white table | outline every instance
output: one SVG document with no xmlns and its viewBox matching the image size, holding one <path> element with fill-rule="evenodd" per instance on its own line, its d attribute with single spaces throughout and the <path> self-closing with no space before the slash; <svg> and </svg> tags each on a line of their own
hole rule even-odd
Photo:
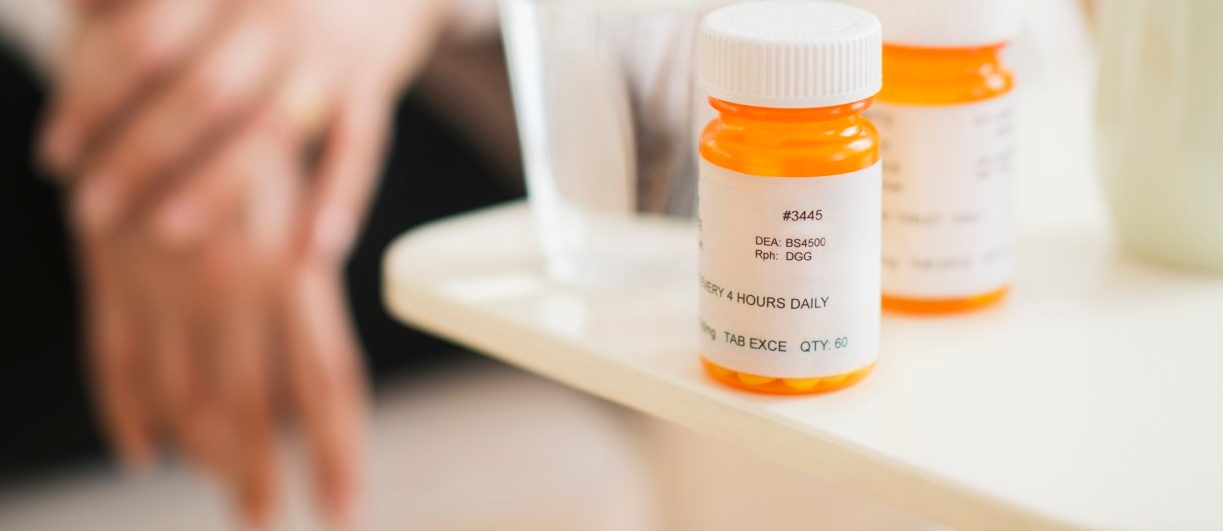
<svg viewBox="0 0 1223 531">
<path fill-rule="evenodd" d="M 1020 163 L 1020 273 L 1012 296 L 1002 306 L 976 314 L 942 318 L 885 317 L 878 371 L 856 387 L 830 395 L 800 398 L 758 396 L 724 388 L 705 378 L 697 363 L 696 282 L 686 278 L 652 289 L 584 293 L 555 285 L 543 275 L 526 206 L 516 203 L 442 221 L 402 236 L 387 252 L 384 265 L 386 302 L 394 315 L 408 323 L 565 384 L 734 443 L 873 498 L 962 529 L 1223 529 L 1223 279 L 1149 266 L 1122 256 L 1111 243 L 1090 164 L 1086 88 L 1047 88 L 1056 98 L 1034 93 L 1019 126 L 1027 155 Z M 1070 124 L 1049 135 L 1033 125 L 1052 116 Z M 679 234 L 675 245 L 690 245 L 692 234 Z"/>
<path fill-rule="evenodd" d="M 877 373 L 846 392 L 807 398 L 777 398 L 747 394 L 720 387 L 704 377 L 697 363 L 694 282 L 659 290 L 585 294 L 553 285 L 542 275 L 524 206 L 510 205 L 439 223 L 403 237 L 386 257 L 387 303 L 402 320 L 573 387 L 730 441 L 935 520 L 967 529 L 1223 529 L 1223 281 L 1129 264 L 1097 235 L 1072 231 L 1023 239 L 1024 270 L 1007 304 L 987 312 L 952 318 L 886 317 Z"/>
</svg>

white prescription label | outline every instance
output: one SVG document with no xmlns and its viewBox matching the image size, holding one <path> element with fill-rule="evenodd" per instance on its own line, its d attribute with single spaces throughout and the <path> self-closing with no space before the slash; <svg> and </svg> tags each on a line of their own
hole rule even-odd
<svg viewBox="0 0 1223 531">
<path fill-rule="evenodd" d="M 799 378 L 838 375 L 861 369 L 878 359 L 880 315 L 881 164 L 848 174 L 814 177 L 761 177 L 734 172 L 702 160 L 699 188 L 700 235 L 700 319 L 702 352 L 710 361 L 733 370 L 774 377 Z"/>
<path fill-rule="evenodd" d="M 881 155 L 885 163 L 883 201 L 883 294 L 894 296 L 928 299 L 960 298 L 986 293 L 1002 288 L 1011 281 L 1013 273 L 1012 174 L 1014 143 L 1014 98 L 1005 96 L 968 104 L 918 106 L 877 102 L 867 114 L 879 131 L 882 142 Z"/>
</svg>

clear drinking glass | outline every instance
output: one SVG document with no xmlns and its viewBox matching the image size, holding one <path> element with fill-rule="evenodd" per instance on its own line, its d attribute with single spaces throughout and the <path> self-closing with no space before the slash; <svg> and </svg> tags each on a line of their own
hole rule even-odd
<svg viewBox="0 0 1223 531">
<path fill-rule="evenodd" d="M 694 97 L 694 39 L 701 15 L 715 3 L 708 0 L 502 0 L 502 24 L 524 156 L 530 206 L 549 274 L 561 282 L 582 286 L 639 284 L 695 271 L 695 230 L 696 182 L 694 110 L 706 107 Z"/>
</svg>

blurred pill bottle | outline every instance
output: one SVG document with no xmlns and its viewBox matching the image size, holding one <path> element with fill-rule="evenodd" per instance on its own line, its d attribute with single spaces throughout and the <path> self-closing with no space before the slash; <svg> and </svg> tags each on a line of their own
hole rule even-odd
<svg viewBox="0 0 1223 531">
<path fill-rule="evenodd" d="M 731 386 L 764 393 L 797 394 L 825 392 L 849 386 L 871 372 L 878 354 L 879 313 L 881 173 L 877 132 L 863 115 L 881 84 L 880 22 L 867 11 L 843 4 L 801 1 L 773 1 L 731 5 L 713 12 L 704 19 L 698 38 L 698 69 L 701 85 L 717 113 L 700 138 L 699 218 L 700 228 L 700 328 L 703 365 L 713 378 Z"/>
<path fill-rule="evenodd" d="M 999 54 L 1018 27 L 1019 13 L 1013 0 L 853 0 L 856 4 L 876 14 L 882 21 L 884 85 L 869 116 L 879 129 L 885 166 L 883 202 L 883 307 L 888 310 L 922 313 L 960 312 L 987 306 L 1003 298 L 1013 278 L 1012 178 L 1015 137 L 1015 99 L 1012 94 L 1013 77 Z"/>
<path fill-rule="evenodd" d="M 1096 2 L 1095 12 L 1101 58 L 1097 94 L 1098 163 L 1106 196 L 1121 245 L 1135 254 L 1175 265 L 1223 272 L 1223 0 L 1192 0 L 1176 1 L 1129 0 Z"/>
</svg>

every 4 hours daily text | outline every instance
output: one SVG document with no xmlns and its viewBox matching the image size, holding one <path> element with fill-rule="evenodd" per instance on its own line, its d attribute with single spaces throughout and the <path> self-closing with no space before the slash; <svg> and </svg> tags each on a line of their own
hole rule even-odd
<svg viewBox="0 0 1223 531">
<path fill-rule="evenodd" d="M 747 306 L 752 306 L 764 308 L 800 310 L 805 309 L 822 309 L 828 307 L 830 296 L 800 297 L 782 297 L 761 295 L 734 290 L 705 279 L 702 275 L 700 282 L 702 289 L 713 296 Z"/>
</svg>

